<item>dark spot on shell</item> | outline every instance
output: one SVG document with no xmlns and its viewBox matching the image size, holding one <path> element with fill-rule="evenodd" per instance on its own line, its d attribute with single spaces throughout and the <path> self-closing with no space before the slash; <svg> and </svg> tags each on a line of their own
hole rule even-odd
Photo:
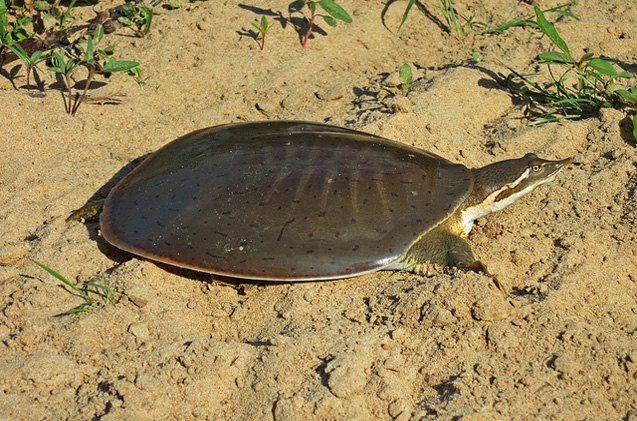
<svg viewBox="0 0 637 421">
<path fill-rule="evenodd" d="M 163 228 L 166 226 L 159 221 L 154 222 L 159 226 Z"/>
<path fill-rule="evenodd" d="M 356 251 L 360 248 L 359 245 L 354 245 L 356 246 L 352 247 L 352 251 Z"/>
</svg>

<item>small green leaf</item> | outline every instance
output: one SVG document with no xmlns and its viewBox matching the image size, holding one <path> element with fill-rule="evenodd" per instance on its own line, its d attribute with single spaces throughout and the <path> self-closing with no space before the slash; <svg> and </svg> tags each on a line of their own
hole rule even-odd
<svg viewBox="0 0 637 421">
<path fill-rule="evenodd" d="M 93 36 L 95 45 L 99 44 L 104 35 L 104 30 L 102 25 L 97 25 L 94 31 Z"/>
<path fill-rule="evenodd" d="M 589 65 L 593 68 L 599 72 L 608 76 L 616 76 L 617 72 L 613 65 L 607 61 L 600 58 L 594 58 L 589 61 Z"/>
<path fill-rule="evenodd" d="M 627 71 L 621 71 L 616 74 L 616 77 L 621 78 L 629 79 L 633 78 L 633 75 Z"/>
<path fill-rule="evenodd" d="M 337 21 L 333 18 L 330 16 L 321 16 L 325 22 L 329 25 L 333 27 L 336 27 L 337 25 Z"/>
<path fill-rule="evenodd" d="M 413 78 L 411 67 L 409 64 L 405 63 L 400 67 L 399 72 L 399 80 L 401 84 L 408 84 L 412 82 Z"/>
<path fill-rule="evenodd" d="M 556 52 L 546 52 L 539 54 L 539 58 L 543 61 L 546 62 L 569 63 L 573 63 L 572 58 L 567 54 Z"/>
<path fill-rule="evenodd" d="M 347 23 L 351 23 L 352 19 L 348 13 L 340 6 L 332 0 L 320 0 L 319 5 L 330 15 L 335 18 L 343 21 Z"/>
<path fill-rule="evenodd" d="M 613 91 L 613 93 L 619 96 L 623 103 L 629 104 L 635 107 L 637 107 L 637 88 L 634 88 L 630 90 L 620 89 Z"/>
<path fill-rule="evenodd" d="M 140 65 L 137 61 L 125 60 L 118 60 L 111 58 L 102 68 L 102 73 L 112 73 L 119 72 L 128 71 Z"/>
<path fill-rule="evenodd" d="M 118 20 L 118 22 L 126 26 L 132 26 L 133 24 L 132 20 L 128 18 L 124 17 L 119 17 Z"/>
<path fill-rule="evenodd" d="M 401 20 L 399 27 L 399 29 L 402 27 L 406 20 L 409 14 L 411 9 L 415 3 L 415 0 L 409 0 L 409 2 L 406 7 Z"/>
<path fill-rule="evenodd" d="M 481 55 L 479 52 L 473 52 L 471 56 L 471 60 L 477 63 L 478 63 L 482 60 L 482 56 Z"/>
<path fill-rule="evenodd" d="M 37 62 L 41 59 L 44 52 L 39 50 L 33 53 L 30 59 L 31 63 L 33 63 L 33 64 Z"/>
<path fill-rule="evenodd" d="M 252 27 L 258 32 L 256 33 L 261 33 L 263 32 L 261 27 L 255 23 L 253 22 L 251 22 Z"/>
<path fill-rule="evenodd" d="M 568 47 L 566 43 L 559 35 L 555 28 L 545 17 L 542 11 L 539 7 L 535 6 L 534 8 L 538 24 L 543 33 L 547 35 L 552 42 L 561 50 L 570 57 L 570 52 Z"/>
<path fill-rule="evenodd" d="M 637 114 L 634 114 L 632 118 L 633 127 L 633 131 L 632 132 L 634 140 L 637 141 Z"/>
<path fill-rule="evenodd" d="M 87 45 L 86 49 L 85 58 L 86 63 L 90 64 L 94 64 L 96 63 L 94 55 L 93 41 L 93 37 L 88 35 L 87 40 Z"/>
</svg>

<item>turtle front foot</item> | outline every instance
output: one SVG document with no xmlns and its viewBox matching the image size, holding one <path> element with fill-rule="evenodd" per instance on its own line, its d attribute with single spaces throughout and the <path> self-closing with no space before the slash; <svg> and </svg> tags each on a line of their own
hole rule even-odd
<svg viewBox="0 0 637 421">
<path fill-rule="evenodd" d="M 99 216 L 102 210 L 104 200 L 99 200 L 97 201 L 90 202 L 80 208 L 75 210 L 66 218 L 66 222 L 74 221 L 87 222 L 99 222 Z"/>
<path fill-rule="evenodd" d="M 462 269 L 468 270 L 480 273 L 490 277 L 497 288 L 502 292 L 506 294 L 507 292 L 505 288 L 498 278 L 498 277 L 491 273 L 490 273 L 485 264 L 478 260 L 475 260 L 474 262 L 466 266 L 462 267 Z"/>
</svg>

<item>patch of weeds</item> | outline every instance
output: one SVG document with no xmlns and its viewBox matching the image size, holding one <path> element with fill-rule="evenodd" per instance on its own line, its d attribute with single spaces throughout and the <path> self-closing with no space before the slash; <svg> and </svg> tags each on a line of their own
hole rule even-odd
<svg viewBox="0 0 637 421">
<path fill-rule="evenodd" d="M 143 38 L 149 33 L 153 15 L 152 9 L 143 5 L 137 5 L 125 4 L 120 8 L 125 15 L 118 18 L 118 22 L 125 26 L 130 27 L 134 32 L 136 36 Z"/>
<path fill-rule="evenodd" d="M 458 21 L 458 17 L 457 13 L 453 4 L 453 0 L 436 0 L 437 6 L 444 18 L 450 31 L 453 29 L 456 33 L 460 33 L 464 32 L 464 28 Z M 412 8 L 416 4 L 416 0 L 409 0 L 407 5 L 403 13 L 399 27 L 399 29 L 404 25 Z"/>
<path fill-rule="evenodd" d="M 37 12 L 37 17 L 36 22 L 38 22 L 43 29 L 46 28 L 64 29 L 67 25 L 73 19 L 72 12 L 77 0 L 70 0 L 67 4 L 66 8 L 62 8 L 59 0 L 50 3 L 47 1 L 33 1 L 34 8 Z"/>
<path fill-rule="evenodd" d="M 92 278 L 86 281 L 82 285 L 75 284 L 62 275 L 42 263 L 35 260 L 31 259 L 33 263 L 60 281 L 70 289 L 74 295 L 78 296 L 84 300 L 83 303 L 66 311 L 64 314 L 68 315 L 70 314 L 85 313 L 90 311 L 92 306 L 98 302 L 113 305 L 117 304 L 122 295 L 106 283 L 101 281 L 97 278 Z"/>
<path fill-rule="evenodd" d="M 63 78 L 67 89 L 67 99 L 65 103 L 65 108 L 68 114 L 74 116 L 85 98 L 90 85 L 96 75 L 101 75 L 107 78 L 113 73 L 132 71 L 139 66 L 138 61 L 128 60 L 120 60 L 111 56 L 113 48 L 109 46 L 102 49 L 97 48 L 104 35 L 103 27 L 98 25 L 93 34 L 74 44 L 73 50 L 61 49 L 55 50 L 51 53 L 48 68 L 52 72 L 60 74 Z M 73 95 L 73 85 L 71 77 L 79 66 L 83 67 L 87 70 L 87 75 L 82 93 Z"/>
<path fill-rule="evenodd" d="M 262 16 L 260 22 L 258 23 L 251 22 L 252 27 L 256 30 L 256 35 L 255 39 L 259 44 L 261 50 L 264 50 L 265 44 L 266 35 L 268 31 L 274 23 L 269 22 L 266 16 Z"/>
<path fill-rule="evenodd" d="M 352 23 L 352 18 L 342 7 L 332 0 L 303 0 L 305 5 L 307 6 L 310 12 L 310 16 L 308 20 L 309 24 L 308 29 L 302 40 L 302 47 L 305 48 L 309 38 L 313 32 L 316 17 L 321 17 L 327 24 L 333 27 L 337 27 L 337 20 L 340 20 L 346 23 Z M 326 15 L 317 13 L 317 6 L 327 13 Z"/>
<path fill-rule="evenodd" d="M 112 46 L 101 48 L 97 46 L 104 36 L 104 27 L 97 22 L 106 22 L 112 30 L 122 25 L 129 25 L 141 37 L 148 33 L 152 19 L 152 11 L 148 7 L 127 5 L 117 6 L 100 13 L 92 20 L 76 26 L 66 27 L 74 19 L 71 13 L 77 0 L 70 0 L 62 5 L 59 0 L 50 1 L 36 0 L 30 2 L 17 0 L 0 0 L 0 66 L 19 59 L 26 67 L 26 87 L 31 88 L 30 81 L 33 74 L 39 89 L 44 90 L 44 85 L 36 72 L 39 63 L 46 61 L 48 69 L 59 76 L 66 88 L 64 103 L 66 112 L 70 115 L 76 115 L 80 105 L 87 99 L 87 92 L 94 78 L 98 75 L 108 79 L 113 73 L 127 73 L 139 84 L 143 84 L 146 79 L 143 75 L 138 62 L 133 60 L 122 60 L 115 58 Z M 75 81 L 74 76 L 79 68 L 85 69 L 86 76 L 82 93 L 74 92 Z M 14 80 L 22 66 L 15 66 L 7 75 L 16 89 Z M 125 13 L 125 17 L 117 21 L 118 14 Z M 103 101 L 112 103 L 117 101 Z"/>
<path fill-rule="evenodd" d="M 523 18 L 513 19 L 502 24 L 495 26 L 482 21 L 477 21 L 473 15 L 466 17 L 458 14 L 454 6 L 454 0 L 436 0 L 438 8 L 443 17 L 450 32 L 455 32 L 456 34 L 473 33 L 478 35 L 483 34 L 500 34 L 506 30 L 515 27 L 533 27 L 538 28 L 537 23 L 530 18 Z M 574 0 L 557 6 L 543 10 L 544 13 L 555 13 L 578 20 L 578 18 L 567 9 L 577 2 Z M 417 0 L 409 0 L 402 17 L 399 27 L 399 29 L 404 25 L 413 6 L 416 4 Z"/>
<path fill-rule="evenodd" d="M 482 22 L 476 23 L 476 34 L 493 34 L 498 35 L 511 28 L 516 27 L 530 27 L 540 29 L 536 21 L 531 16 L 530 18 L 518 19 L 514 19 L 493 27 L 489 27 L 489 25 Z M 579 18 L 568 10 L 568 9 L 577 2 L 574 0 L 554 7 L 542 10 L 543 14 L 551 13 L 555 13 L 561 16 L 571 18 L 575 20 L 579 20 Z"/>
<path fill-rule="evenodd" d="M 610 108 L 625 109 L 631 115 L 635 127 L 637 121 L 637 88 L 627 86 L 627 80 L 634 77 L 631 73 L 617 69 L 612 59 L 596 56 L 592 53 L 586 53 L 578 59 L 574 59 L 567 44 L 561 37 L 554 26 L 546 19 L 541 9 L 535 7 L 537 25 L 559 51 L 550 51 L 539 54 L 538 63 L 546 66 L 549 82 L 544 84 L 531 80 L 539 74 L 523 74 L 514 70 L 507 66 L 511 73 L 507 76 L 506 81 L 509 88 L 515 95 L 528 101 L 527 111 L 531 119 L 530 126 L 567 119 L 581 119 L 593 116 L 602 108 Z M 637 141 L 637 130 L 633 129 L 633 134 Z"/>
<path fill-rule="evenodd" d="M 0 45 L 5 46 L 10 45 L 16 42 L 31 38 L 36 34 L 30 30 L 33 20 L 32 16 L 23 15 L 16 6 L 9 7 L 5 0 L 0 0 Z"/>
</svg>

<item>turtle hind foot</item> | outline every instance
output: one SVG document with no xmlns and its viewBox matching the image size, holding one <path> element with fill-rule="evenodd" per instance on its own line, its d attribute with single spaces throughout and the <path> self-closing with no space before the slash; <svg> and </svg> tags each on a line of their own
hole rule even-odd
<svg viewBox="0 0 637 421">
<path fill-rule="evenodd" d="M 73 221 L 86 222 L 99 222 L 99 216 L 102 210 L 104 200 L 96 200 L 98 201 L 93 201 L 86 204 L 80 208 L 73 211 L 71 213 L 65 220 L 67 222 Z"/>
</svg>

